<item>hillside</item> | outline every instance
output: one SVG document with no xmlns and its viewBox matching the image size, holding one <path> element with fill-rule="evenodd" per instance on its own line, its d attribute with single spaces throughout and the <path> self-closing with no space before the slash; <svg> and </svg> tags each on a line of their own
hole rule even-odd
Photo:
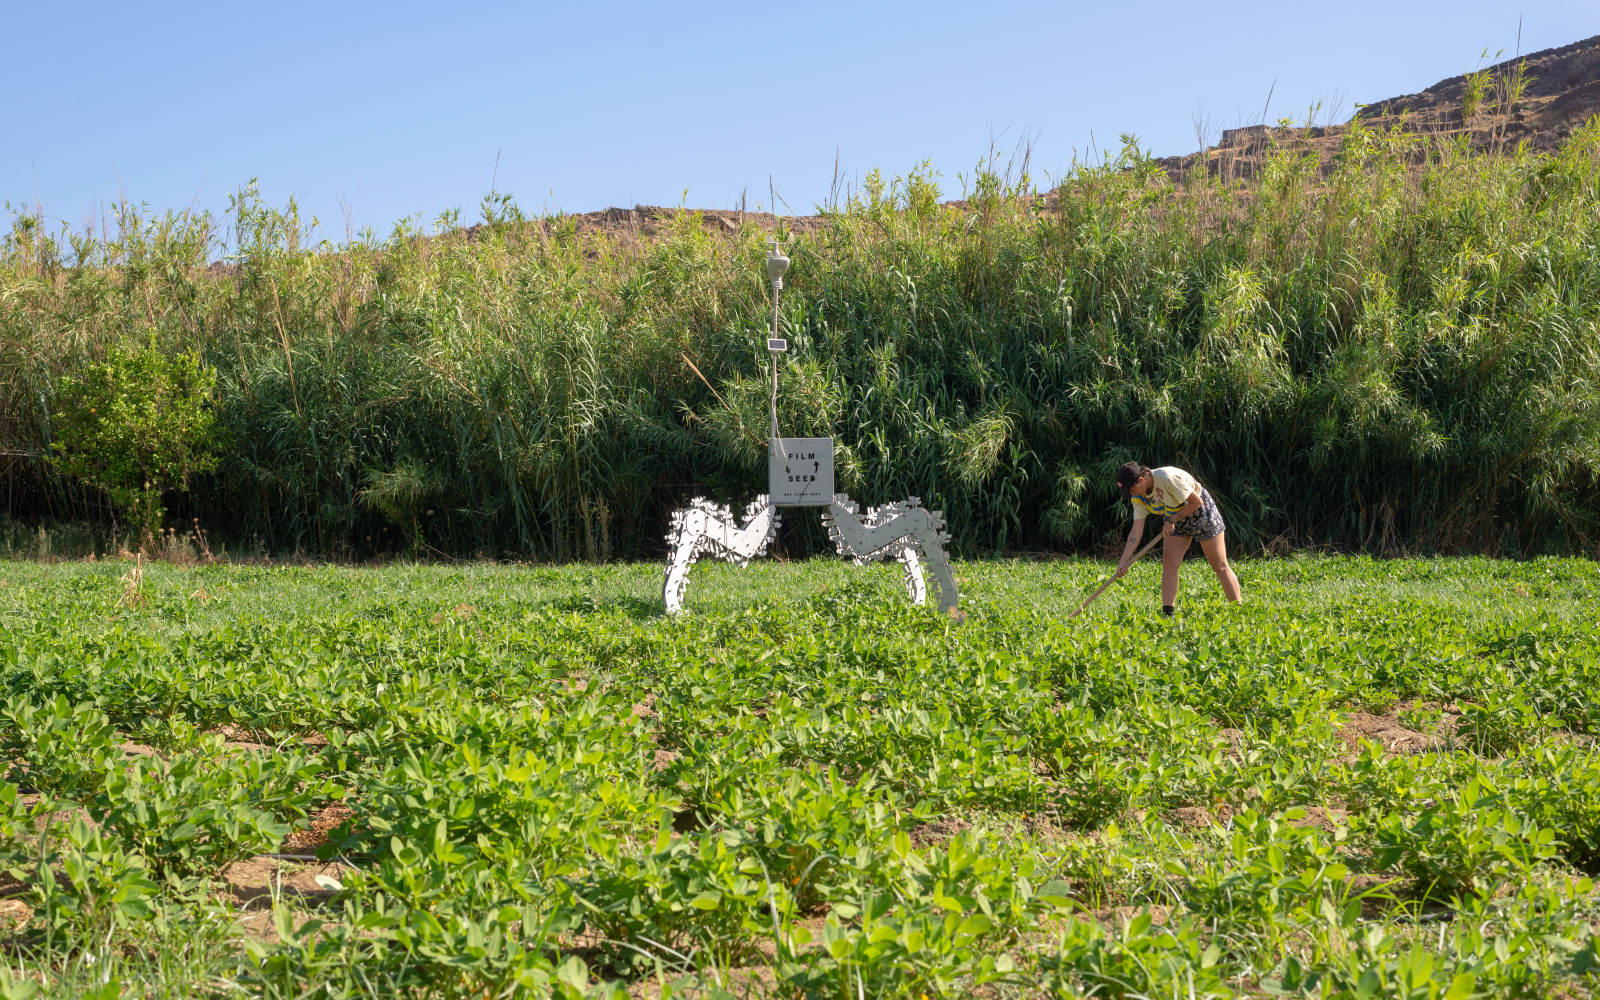
<svg viewBox="0 0 1600 1000">
<path fill-rule="evenodd" d="M 1493 65 L 1476 72 L 1482 91 L 1476 112 L 1469 119 L 1462 114 L 1470 79 L 1465 74 L 1445 79 L 1418 93 L 1361 103 L 1353 122 L 1368 130 L 1396 130 L 1429 138 L 1434 144 L 1462 140 L 1478 151 L 1505 151 L 1525 142 L 1534 151 L 1551 152 L 1600 111 L 1600 40 L 1600 35 Z M 1323 173 L 1329 172 L 1352 124 L 1306 128 L 1257 125 L 1224 130 L 1218 143 L 1204 153 L 1209 174 L 1230 180 L 1255 178 L 1270 148 L 1285 146 L 1319 154 Z M 602 233 L 622 242 L 653 239 L 686 208 L 638 205 L 631 208 L 617 207 L 565 216 L 578 234 Z M 771 213 L 696 208 L 704 231 L 720 237 L 737 235 L 747 225 L 769 232 L 777 229 L 781 218 Z M 808 234 L 823 229 L 827 221 L 820 215 L 784 215 L 780 222 L 787 233 Z M 1175 180 L 1182 180 L 1197 162 L 1197 153 L 1157 159 Z M 1054 204 L 1054 191 L 1043 194 L 1045 205 Z M 945 201 L 945 207 L 963 207 L 964 201 Z"/>
<path fill-rule="evenodd" d="M 1421 92 L 1367 103 L 1359 112 L 1361 120 L 1374 124 L 1387 124 L 1407 115 L 1407 126 L 1424 132 L 1469 133 L 1475 144 L 1485 147 L 1497 142 L 1516 143 L 1524 141 L 1537 150 L 1553 149 L 1600 110 L 1600 34 L 1591 38 L 1499 63 L 1481 71 L 1485 94 L 1481 110 L 1468 121 L 1462 114 L 1463 99 L 1469 90 L 1469 76 L 1463 75 L 1442 80 Z M 1509 93 L 1520 75 L 1527 82 L 1519 95 Z"/>
<path fill-rule="evenodd" d="M 1499 63 L 1471 74 L 1447 78 L 1420 92 L 1363 103 L 1352 120 L 1341 125 L 1308 128 L 1259 125 L 1224 130 L 1217 145 L 1202 153 L 1162 158 L 1158 162 L 1176 180 L 1182 180 L 1203 158 L 1209 175 L 1229 180 L 1256 178 L 1270 149 L 1286 147 L 1318 155 L 1323 174 L 1330 173 L 1352 127 L 1378 133 L 1401 133 L 1415 138 L 1408 151 L 1414 161 L 1443 148 L 1468 148 L 1492 154 L 1512 150 L 1524 143 L 1533 151 L 1551 152 L 1600 111 L 1600 35 L 1588 39 Z M 1467 103 L 1475 105 L 1470 116 L 1463 113 Z M 1466 102 L 1470 82 L 1475 100 Z"/>
</svg>

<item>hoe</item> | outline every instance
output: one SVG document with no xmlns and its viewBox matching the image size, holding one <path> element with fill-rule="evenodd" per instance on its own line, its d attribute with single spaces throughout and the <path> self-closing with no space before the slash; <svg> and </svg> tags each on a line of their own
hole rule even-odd
<svg viewBox="0 0 1600 1000">
<path fill-rule="evenodd" d="M 1113 575 L 1091 595 L 1086 599 L 1079 606 L 1066 620 L 1071 620 L 1083 612 L 1089 605 L 1106 591 L 1117 578 Z M 1130 567 L 1155 547 L 1166 535 L 1158 533 L 1157 536 L 1135 554 L 1129 563 Z"/>
</svg>

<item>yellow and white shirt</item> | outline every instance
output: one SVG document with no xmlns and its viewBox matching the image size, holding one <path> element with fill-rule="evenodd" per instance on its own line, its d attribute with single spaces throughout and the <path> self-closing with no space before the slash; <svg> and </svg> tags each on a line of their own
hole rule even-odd
<svg viewBox="0 0 1600 1000">
<path fill-rule="evenodd" d="M 1198 482 L 1192 475 L 1176 467 L 1160 467 L 1152 470 L 1153 484 L 1151 494 L 1147 497 L 1130 493 L 1133 508 L 1134 521 L 1144 520 L 1151 513 L 1161 516 L 1171 516 L 1186 504 L 1190 496 L 1200 489 Z"/>
</svg>

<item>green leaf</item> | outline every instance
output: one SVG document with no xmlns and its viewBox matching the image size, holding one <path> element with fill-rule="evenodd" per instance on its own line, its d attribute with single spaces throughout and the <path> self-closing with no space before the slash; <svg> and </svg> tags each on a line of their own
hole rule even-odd
<svg viewBox="0 0 1600 1000">
<path fill-rule="evenodd" d="M 589 973 L 586 963 L 580 958 L 576 956 L 569 956 L 563 964 L 555 971 L 559 981 L 580 991 L 586 991 L 589 985 Z"/>
</svg>

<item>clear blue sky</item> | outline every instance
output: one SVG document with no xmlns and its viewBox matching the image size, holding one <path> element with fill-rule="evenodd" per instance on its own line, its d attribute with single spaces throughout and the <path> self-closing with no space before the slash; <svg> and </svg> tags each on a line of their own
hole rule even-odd
<svg viewBox="0 0 1600 1000">
<path fill-rule="evenodd" d="M 877 166 L 894 174 L 930 157 L 951 196 L 994 137 L 1007 148 L 1026 131 L 1034 136 L 1034 175 L 1060 174 L 1094 138 L 1102 148 L 1129 130 L 1161 156 L 1195 149 L 1193 115 L 1202 105 L 1219 127 L 1258 117 L 1275 82 L 1269 117 L 1302 116 L 1311 100 L 1345 94 L 1345 105 L 1416 91 L 1474 66 L 1482 49 L 1514 51 L 1521 14 L 1523 53 L 1600 34 L 1600 4 L 1533 1 L 1524 7 L 1473 0 L 1427 3 L 947 3 L 493 3 L 90 3 L 2 0 L 6 79 L 0 90 L 0 197 L 75 225 L 119 194 L 158 207 L 226 208 L 228 192 L 253 176 L 274 204 L 293 195 L 322 220 L 322 235 L 342 239 L 346 205 L 356 221 L 385 233 L 398 217 L 461 206 L 469 218 L 492 183 L 527 208 L 579 211 L 641 203 L 733 207 L 746 187 L 752 204 L 768 202 L 769 177 L 797 214 L 826 197 L 836 161 L 851 176 Z"/>
</svg>

